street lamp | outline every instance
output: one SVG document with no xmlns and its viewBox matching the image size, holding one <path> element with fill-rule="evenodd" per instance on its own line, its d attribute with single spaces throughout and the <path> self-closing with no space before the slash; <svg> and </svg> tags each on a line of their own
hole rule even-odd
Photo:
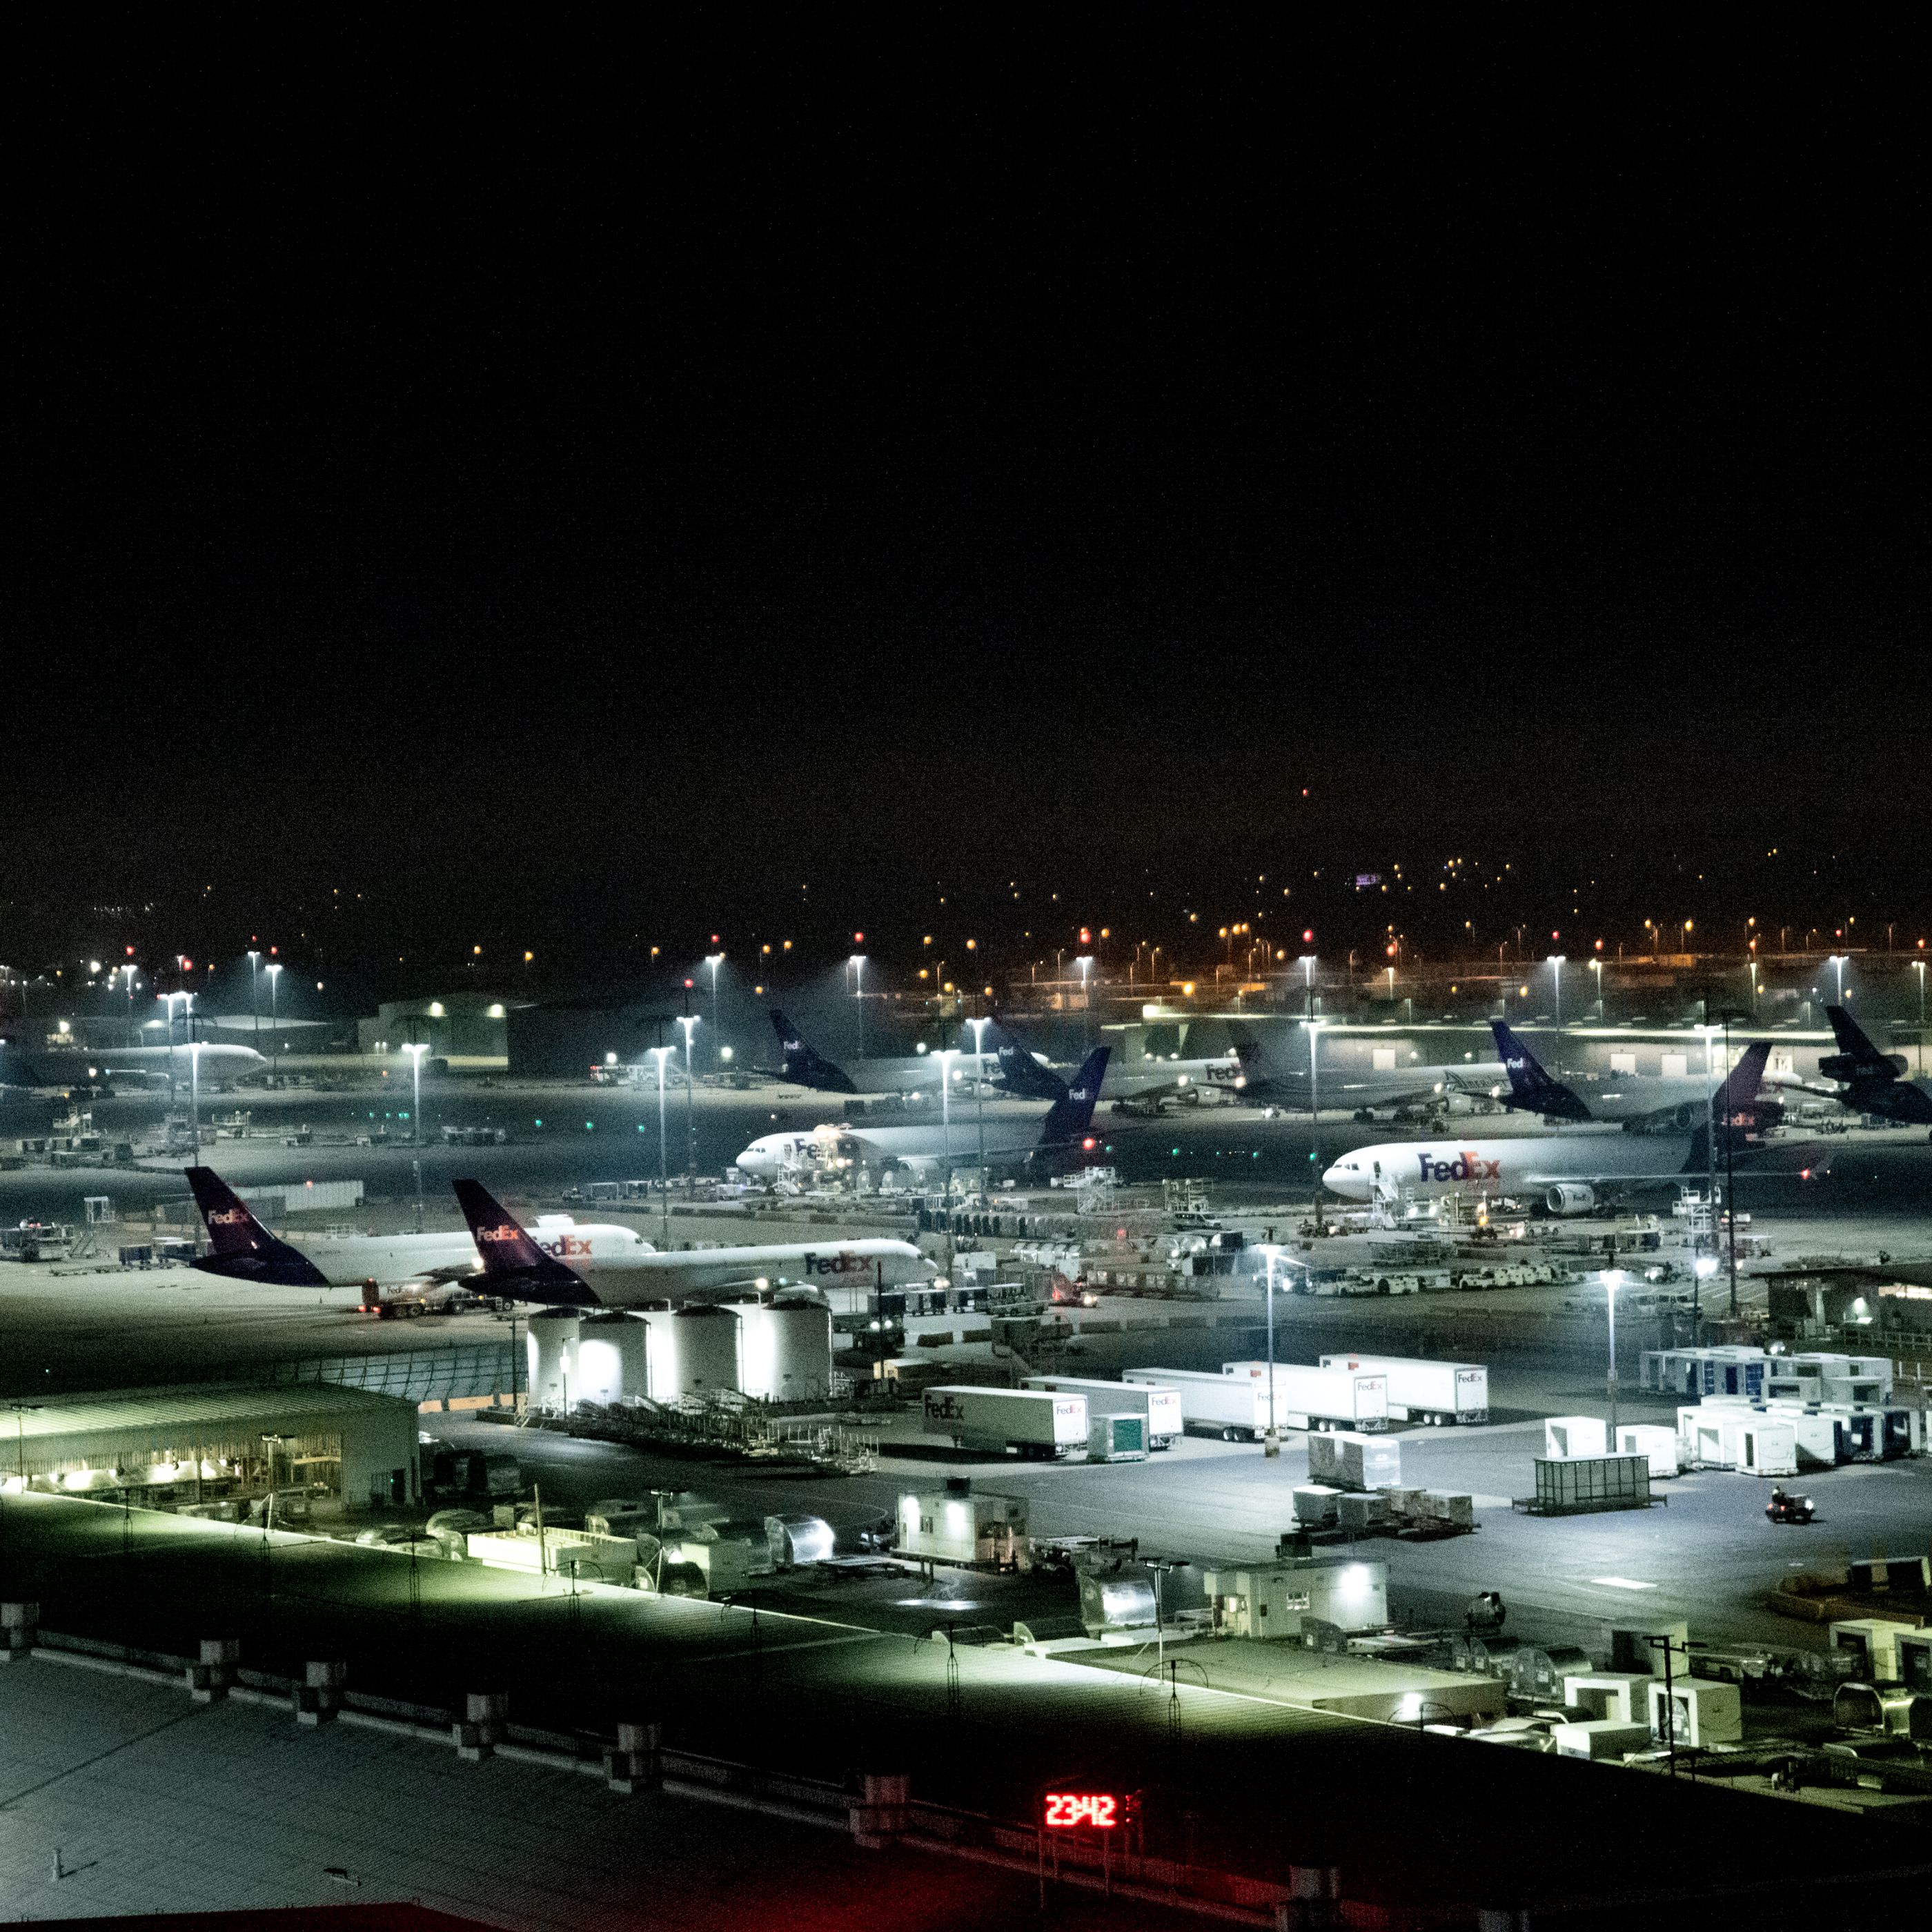
<svg viewBox="0 0 1932 1932">
<path fill-rule="evenodd" d="M 1701 1296 L 1703 1286 L 1716 1273 L 1718 1264 L 1715 1255 L 1707 1254 L 1697 1256 L 1694 1261 L 1693 1318 L 1693 1346 L 1702 1346 L 1702 1335 Z"/>
<path fill-rule="evenodd" d="M 951 1193 L 950 1125 L 950 1062 L 958 1057 L 957 1049 L 943 1049 L 936 1056 L 940 1067 L 940 1084 L 942 1102 L 943 1157 L 947 1166 L 946 1190 L 949 1199 Z"/>
<path fill-rule="evenodd" d="M 704 963 L 710 972 L 714 1034 L 722 1041 L 722 1033 L 718 1031 L 718 970 L 724 960 L 724 955 L 722 952 L 705 956 Z"/>
<path fill-rule="evenodd" d="M 1270 1242 L 1262 1248 L 1266 1265 L 1266 1300 L 1268 1425 L 1264 1437 L 1264 1458 L 1278 1458 L 1280 1453 L 1280 1437 L 1275 1407 L 1274 1385 L 1274 1300 L 1276 1264 L 1280 1252 L 1279 1246 Z"/>
<path fill-rule="evenodd" d="M 661 1045 L 650 1049 L 656 1059 L 659 1106 L 661 1226 L 664 1246 L 669 1250 L 668 1169 L 666 1147 L 666 1063 L 674 1048 Z"/>
<path fill-rule="evenodd" d="M 695 1174 L 694 1127 L 692 1045 L 694 1029 L 699 1022 L 695 1016 L 679 1016 L 678 1022 L 684 1031 L 684 1050 L 687 1102 L 687 1172 Z"/>
<path fill-rule="evenodd" d="M 1562 1024 L 1561 977 L 1562 968 L 1567 962 L 1567 956 L 1549 956 L 1549 963 L 1552 969 L 1554 982 L 1554 1020 L 1556 1025 L 1560 1028 Z"/>
<path fill-rule="evenodd" d="M 989 1020 L 984 1017 L 972 1018 L 967 1022 L 974 1029 L 976 1070 L 976 1105 L 979 1161 L 983 1173 L 986 1161 L 984 1130 L 983 1100 L 986 1078 L 983 1062 L 983 1031 Z"/>
<path fill-rule="evenodd" d="M 1090 1003 L 1090 976 L 1094 963 L 1092 956 L 1082 955 L 1076 962 L 1081 971 L 1082 1008 L 1086 1040 L 1090 1046 L 1093 1034 L 1092 1014 Z"/>
<path fill-rule="evenodd" d="M 404 1043 L 403 1050 L 411 1056 L 412 1075 L 412 1142 L 418 1152 L 413 1162 L 416 1190 L 416 1214 L 417 1232 L 422 1232 L 424 1210 L 420 1154 L 422 1145 L 422 1113 L 420 1076 L 422 1054 L 427 1050 L 425 1043 Z"/>
<path fill-rule="evenodd" d="M 1836 1003 L 1842 1006 L 1844 998 L 1843 989 L 1844 970 L 1846 962 L 1845 955 L 1832 955 L 1829 963 L 1834 967 L 1836 976 Z"/>
<path fill-rule="evenodd" d="M 857 1058 L 862 1059 L 865 1055 L 864 1014 L 862 1003 L 862 973 L 866 956 L 854 953 L 848 960 L 853 973 L 854 988 L 855 1012 L 856 1018 Z"/>
<path fill-rule="evenodd" d="M 1607 1389 L 1610 1451 L 1615 1454 L 1618 1419 L 1618 1377 L 1616 1348 L 1616 1292 L 1625 1278 L 1623 1270 L 1612 1266 L 1602 1270 L 1602 1278 L 1606 1291 L 1608 1328 L 1608 1355 Z"/>
<path fill-rule="evenodd" d="M 258 993 L 259 970 L 261 958 L 260 949 L 249 949 L 246 955 L 250 965 L 251 1042 L 259 1056 L 259 1010 Z"/>
<path fill-rule="evenodd" d="M 272 1012 L 272 1084 L 279 1086 L 278 980 L 284 967 L 279 962 L 270 962 L 266 968 L 270 982 Z"/>
<path fill-rule="evenodd" d="M 1324 1232 L 1324 1206 L 1322 1194 L 1322 1168 L 1320 1155 L 1318 1081 L 1318 1033 L 1324 1022 L 1312 1016 L 1305 1022 L 1309 1040 L 1311 1121 L 1311 1162 L 1313 1172 L 1316 1215 L 1316 1232 L 1318 1236 Z"/>
<path fill-rule="evenodd" d="M 1918 1071 L 1922 1076 L 1926 992 L 1926 962 L 1919 958 L 1912 962 L 1918 980 Z"/>
<path fill-rule="evenodd" d="M 1602 977 L 1603 961 L 1598 958 L 1592 958 L 1588 963 L 1597 976 L 1596 1000 L 1598 1018 L 1600 1023 L 1605 1018 Z"/>
</svg>

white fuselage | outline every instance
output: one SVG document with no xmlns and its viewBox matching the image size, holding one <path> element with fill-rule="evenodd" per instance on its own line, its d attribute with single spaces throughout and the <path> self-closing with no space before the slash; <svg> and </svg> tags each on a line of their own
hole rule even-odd
<svg viewBox="0 0 1932 1932">
<path fill-rule="evenodd" d="M 695 1292 L 734 1288 L 812 1287 L 828 1291 L 841 1285 L 861 1288 L 920 1286 L 935 1278 L 937 1266 L 910 1243 L 884 1237 L 652 1252 L 610 1259 L 566 1260 L 604 1306 L 621 1308 L 679 1300 Z"/>
<path fill-rule="evenodd" d="M 288 1242 L 320 1269 L 332 1286 L 392 1285 L 434 1275 L 452 1280 L 460 1272 L 481 1271 L 482 1264 L 473 1238 L 466 1228 L 454 1232 L 303 1239 Z M 652 1252 L 652 1245 L 628 1226 L 578 1223 L 567 1216 L 544 1216 L 528 1229 L 530 1238 L 547 1253 L 577 1271 L 597 1263 L 633 1261 Z"/>
<path fill-rule="evenodd" d="M 1355 1150 L 1339 1158 L 1324 1174 L 1324 1184 L 1345 1198 L 1366 1202 L 1383 1192 L 1426 1199 L 1459 1192 L 1494 1197 L 1528 1192 L 1555 1184 L 1669 1180 L 1682 1172 L 1692 1144 L 1688 1137 L 1586 1130 L 1578 1132 L 1491 1138 L 1436 1139 L 1379 1144 Z"/>
<path fill-rule="evenodd" d="M 976 1163 L 981 1144 L 975 1119 L 955 1118 L 949 1132 L 944 1124 L 883 1128 L 825 1125 L 810 1131 L 775 1133 L 760 1137 L 741 1151 L 734 1162 L 740 1171 L 755 1179 L 774 1181 L 788 1172 L 803 1178 L 848 1174 L 855 1168 L 897 1166 L 915 1171 Z M 1041 1130 L 1038 1120 L 988 1123 L 984 1144 L 988 1157 L 1009 1160 L 1035 1150 Z"/>
<path fill-rule="evenodd" d="M 1192 1084 L 1236 1090 L 1245 1084 L 1245 1075 L 1238 1059 L 1230 1054 L 1210 1058 L 1164 1059 L 1150 1055 L 1136 1060 L 1111 1058 L 1102 1082 L 1100 1098 L 1102 1102 Z"/>
</svg>

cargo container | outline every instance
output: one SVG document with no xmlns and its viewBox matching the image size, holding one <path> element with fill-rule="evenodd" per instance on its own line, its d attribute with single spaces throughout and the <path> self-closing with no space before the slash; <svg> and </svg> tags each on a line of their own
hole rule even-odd
<svg viewBox="0 0 1932 1932">
<path fill-rule="evenodd" d="M 1165 1450 L 1185 1432 L 1185 1422 L 1180 1394 L 1174 1388 L 1093 1378 L 1040 1376 L 1026 1378 L 1021 1384 L 1024 1388 L 1084 1395 L 1090 1414 L 1140 1412 L 1146 1418 L 1148 1450 Z"/>
<path fill-rule="evenodd" d="M 1351 1353 L 1323 1354 L 1319 1366 L 1384 1376 L 1388 1385 L 1388 1412 L 1390 1419 L 1432 1424 L 1481 1424 L 1489 1420 L 1487 1370 L 1484 1365 Z"/>
<path fill-rule="evenodd" d="M 1090 1414 L 1087 1460 L 1091 1462 L 1144 1462 L 1148 1454 L 1145 1416 L 1136 1412 Z"/>
<path fill-rule="evenodd" d="M 1381 1373 L 1277 1363 L 1271 1369 L 1276 1426 L 1301 1430 L 1340 1429 L 1378 1431 L 1386 1429 L 1388 1417 L 1388 1378 Z M 1270 1370 L 1266 1362 L 1242 1361 L 1223 1364 L 1223 1373 L 1232 1379 L 1252 1379 L 1265 1391 L 1270 1384 Z"/>
<path fill-rule="evenodd" d="M 1084 1396 L 1028 1388 L 1010 1390 L 968 1386 L 940 1386 L 927 1389 L 922 1399 L 925 1426 L 928 1432 L 948 1436 L 958 1447 L 986 1452 L 1050 1458 L 1085 1454 L 1089 1442 L 1089 1411 Z"/>
<path fill-rule="evenodd" d="M 1708 1405 L 1678 1412 L 1681 1460 L 1686 1466 L 1735 1468 L 1743 1473 L 1770 1478 L 1797 1474 L 1798 1466 L 1796 1432 L 1792 1420 L 1753 1407 Z"/>
<path fill-rule="evenodd" d="M 1552 1459 L 1577 1456 L 1600 1456 L 1608 1451 L 1607 1425 L 1603 1418 L 1586 1415 L 1571 1415 L 1545 1418 L 1545 1456 Z"/>
<path fill-rule="evenodd" d="M 1652 1478 L 1672 1478 L 1679 1473 L 1678 1438 L 1676 1430 L 1659 1425 L 1621 1425 L 1616 1432 L 1616 1439 L 1612 1448 L 1614 1453 L 1622 1454 L 1643 1454 L 1648 1456 Z"/>
<path fill-rule="evenodd" d="M 1661 1679 L 1652 1680 L 1648 1692 L 1648 1728 L 1658 1742 L 1694 1748 L 1742 1740 L 1741 1688 L 1734 1683 L 1679 1677 L 1668 1685 Z"/>
<path fill-rule="evenodd" d="M 1898 1646 L 1900 1638 L 1915 1634 L 1918 1626 L 1898 1621 L 1880 1618 L 1857 1618 L 1834 1622 L 1828 1626 L 1828 1640 L 1832 1649 L 1851 1652 L 1858 1659 L 1862 1674 L 1869 1682 L 1895 1682 L 1901 1680 Z"/>
<path fill-rule="evenodd" d="M 1590 1760 L 1616 1760 L 1649 1748 L 1652 1734 L 1648 1723 L 1598 1719 L 1556 1725 L 1551 1729 L 1557 1754 Z"/>
<path fill-rule="evenodd" d="M 1648 1685 L 1652 1680 L 1653 1672 L 1611 1671 L 1590 1674 L 1565 1676 L 1562 1682 L 1562 1701 L 1566 1708 L 1579 1712 L 1579 1721 L 1586 1719 L 1646 1724 L 1646 1732 Z"/>
<path fill-rule="evenodd" d="M 1646 1455 L 1597 1455 L 1535 1459 L 1534 1464 L 1535 1490 L 1531 1507 L 1540 1514 L 1568 1514 L 1649 1506 L 1652 1499 L 1648 1460 Z"/>
<path fill-rule="evenodd" d="M 1216 1436 L 1227 1441 L 1258 1439 L 1269 1427 L 1266 1388 L 1243 1380 L 1210 1372 L 1151 1367 L 1125 1370 L 1123 1382 L 1171 1389 L 1178 1397 L 1186 1428 L 1192 1432 Z"/>
<path fill-rule="evenodd" d="M 1400 1442 L 1386 1436 L 1366 1436 L 1351 1431 L 1312 1435 L 1308 1442 L 1309 1474 L 1313 1480 L 1342 1490 L 1358 1491 L 1391 1488 L 1401 1484 Z"/>
</svg>

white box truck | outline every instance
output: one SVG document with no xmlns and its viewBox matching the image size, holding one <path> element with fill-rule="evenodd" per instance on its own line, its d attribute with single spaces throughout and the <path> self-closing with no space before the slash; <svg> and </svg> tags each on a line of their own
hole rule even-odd
<svg viewBox="0 0 1932 1932">
<path fill-rule="evenodd" d="M 1210 1372 L 1150 1367 L 1124 1370 L 1123 1383 L 1169 1389 L 1178 1396 L 1186 1430 L 1196 1433 L 1216 1436 L 1228 1442 L 1258 1439 L 1269 1426 L 1266 1388 L 1240 1379 Z"/>
<path fill-rule="evenodd" d="M 1480 1424 L 1488 1420 L 1489 1400 L 1486 1365 L 1351 1353 L 1324 1354 L 1319 1359 L 1321 1366 L 1382 1375 L 1387 1380 L 1390 1419 L 1431 1424 Z"/>
<path fill-rule="evenodd" d="M 958 1447 L 987 1452 L 1052 1458 L 1086 1454 L 1090 1439 L 1088 1400 L 1082 1395 L 1027 1388 L 1012 1390 L 970 1386 L 941 1386 L 927 1389 L 923 1400 L 924 1425 L 929 1433 L 949 1436 Z"/>
<path fill-rule="evenodd" d="M 1174 1388 L 1090 1378 L 1042 1376 L 1024 1378 L 1021 1386 L 1028 1389 L 1076 1394 L 1086 1396 L 1090 1413 L 1139 1412 L 1147 1420 L 1147 1447 L 1150 1450 L 1166 1450 L 1185 1432 L 1185 1421 L 1180 1395 Z"/>
<path fill-rule="evenodd" d="M 1277 1428 L 1380 1431 L 1386 1428 L 1389 1414 L 1388 1379 L 1380 1372 L 1276 1363 L 1272 1370 Z M 1265 1391 L 1270 1373 L 1265 1361 L 1224 1364 L 1223 1373 L 1232 1379 L 1251 1378 Z"/>
</svg>

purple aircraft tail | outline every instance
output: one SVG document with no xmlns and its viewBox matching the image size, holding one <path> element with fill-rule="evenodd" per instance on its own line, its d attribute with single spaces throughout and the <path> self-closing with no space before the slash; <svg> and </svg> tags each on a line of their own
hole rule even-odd
<svg viewBox="0 0 1932 1932">
<path fill-rule="evenodd" d="M 526 1300 L 566 1306 L 596 1306 L 598 1299 L 582 1278 L 562 1262 L 544 1252 L 520 1224 L 475 1179 L 456 1179 L 452 1184 L 482 1262 L 485 1292 Z"/>
<path fill-rule="evenodd" d="M 263 1228 L 246 1205 L 212 1168 L 197 1166 L 184 1170 L 208 1234 L 213 1252 L 197 1258 L 192 1265 L 202 1272 L 278 1286 L 328 1286 L 326 1277 L 312 1261 Z"/>
</svg>

